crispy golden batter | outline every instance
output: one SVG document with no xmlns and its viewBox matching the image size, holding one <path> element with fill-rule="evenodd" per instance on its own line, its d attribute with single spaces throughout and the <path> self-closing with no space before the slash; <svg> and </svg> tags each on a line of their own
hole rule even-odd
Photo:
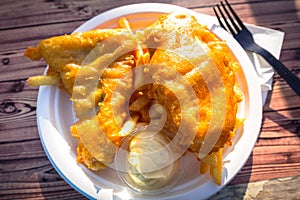
<svg viewBox="0 0 300 200">
<path fill-rule="evenodd" d="M 98 29 L 80 33 L 76 33 L 69 35 L 65 35 L 53 37 L 46 39 L 41 41 L 38 46 L 34 47 L 28 47 L 23 55 L 33 60 L 39 60 L 43 58 L 47 63 L 49 67 L 47 71 L 47 75 L 52 76 L 59 77 L 58 83 L 61 88 L 65 90 L 70 94 L 72 94 L 73 85 L 78 71 L 81 65 L 88 55 L 96 46 L 98 44 L 117 34 L 120 34 L 127 30 L 121 29 Z"/>
<path fill-rule="evenodd" d="M 204 26 L 200 25 L 193 16 L 175 13 L 165 16 L 163 16 L 149 28 L 145 32 L 146 43 L 150 46 L 156 46 L 157 49 L 151 58 L 150 63 L 161 64 L 175 69 L 186 78 L 195 91 L 199 99 L 200 121 L 195 139 L 189 148 L 193 151 L 198 152 L 203 142 L 209 126 L 210 122 L 212 106 L 211 101 L 211 92 L 207 85 L 215 90 L 214 81 L 202 76 L 202 74 L 211 74 L 211 70 L 218 70 L 226 92 L 226 115 L 224 125 L 219 139 L 214 147 L 213 151 L 217 151 L 226 144 L 231 144 L 231 141 L 236 122 L 237 105 L 241 100 L 240 94 L 235 90 L 236 86 L 235 74 L 234 73 L 239 65 L 224 42 L 221 41 Z M 158 87 L 155 98 L 167 108 L 168 114 L 168 119 L 167 124 L 175 130 L 180 124 L 181 117 L 180 116 L 181 110 L 174 94 L 162 87 Z M 198 51 L 198 60 L 194 61 L 192 56 Z M 195 46 L 192 42 L 188 42 L 190 37 L 193 42 L 199 40 L 199 44 Z M 215 101 L 222 103 L 222 99 L 215 98 Z M 200 46 L 203 46 L 203 49 L 196 49 Z"/>
<path fill-rule="evenodd" d="M 120 113 L 113 113 L 113 110 L 118 110 L 121 112 L 127 102 L 125 97 L 126 93 L 116 93 L 113 99 L 113 93 L 117 85 L 124 92 L 131 89 L 133 81 L 130 71 L 135 65 L 135 57 L 131 54 L 127 54 L 117 59 L 110 67 L 113 69 L 119 69 L 124 72 L 121 77 L 115 76 L 108 78 L 104 73 L 100 83 L 101 87 L 101 94 L 104 94 L 103 100 L 98 103 L 99 107 L 99 111 L 96 117 L 92 117 L 84 118 L 75 123 L 71 128 L 71 133 L 79 139 L 78 154 L 78 161 L 84 163 L 89 169 L 96 170 L 102 169 L 106 165 L 110 164 L 113 160 L 116 147 L 120 145 L 122 137 L 121 130 L 126 121 L 129 117 L 126 112 Z M 84 102 L 81 98 L 77 103 L 78 108 L 82 108 Z M 97 128 L 93 129 L 91 127 L 91 123 L 97 124 Z M 122 76 L 128 74 L 124 77 Z M 114 109 L 111 107 L 114 106 Z M 95 138 L 99 137 L 99 139 Z"/>
<path fill-rule="evenodd" d="M 79 119 L 71 128 L 72 135 L 78 139 L 77 160 L 93 170 L 99 170 L 113 162 L 115 150 L 121 143 L 124 136 L 139 122 L 150 123 L 149 110 L 155 101 L 163 105 L 167 113 L 166 128 L 173 132 L 169 137 L 173 138 L 181 124 L 185 124 L 184 131 L 186 136 L 195 131 L 196 135 L 191 139 L 181 138 L 180 145 L 187 145 L 192 152 L 200 152 L 206 136 L 213 135 L 213 131 L 220 131 L 220 136 L 206 157 L 198 157 L 202 160 L 201 173 L 210 167 L 210 172 L 217 184 L 221 184 L 222 176 L 222 149 L 226 144 L 231 145 L 237 126 L 241 123 L 236 117 L 239 102 L 242 100 L 234 74 L 239 65 L 224 42 L 220 40 L 204 26 L 199 24 L 193 16 L 179 13 L 173 13 L 161 16 L 154 24 L 134 36 L 128 23 L 123 17 L 120 21 L 120 25 L 123 29 L 95 30 L 50 38 L 42 41 L 37 47 L 29 47 L 24 55 L 35 61 L 44 58 L 49 65 L 46 76 L 31 77 L 28 81 L 31 85 L 52 84 L 57 84 L 71 95 L 76 115 Z M 178 80 L 172 75 L 173 70 L 178 73 L 189 83 L 196 95 L 195 101 L 180 105 L 177 94 L 184 90 L 185 86 L 177 86 Z M 153 73 L 153 80 L 162 78 L 165 86 L 158 84 L 149 84 L 145 85 L 134 92 L 133 90 L 138 82 L 146 78 L 151 71 L 146 67 L 143 72 L 138 70 L 140 65 L 150 62 L 150 66 L 164 66 Z M 224 122 L 218 124 L 211 130 L 214 117 L 219 115 L 224 115 Z M 224 113 L 218 109 L 214 108 L 224 108 Z M 221 85 L 215 79 L 220 78 Z M 128 106 L 130 113 L 125 112 Z M 194 115 L 199 108 L 198 116 Z M 182 110 L 186 111 L 183 115 Z"/>
<path fill-rule="evenodd" d="M 28 81 L 38 83 L 41 78 L 43 83 L 57 84 L 71 95 L 76 115 L 79 119 L 71 128 L 71 132 L 74 137 L 78 139 L 77 160 L 93 170 L 100 170 L 113 161 L 115 146 L 120 144 L 121 137 L 117 134 L 121 131 L 122 126 L 128 117 L 126 114 L 114 116 L 112 112 L 112 102 L 119 107 L 123 107 L 126 102 L 121 94 L 117 95 L 118 99 L 111 101 L 113 92 L 117 84 L 124 89 L 132 87 L 132 76 L 128 75 L 124 77 L 136 64 L 136 53 L 133 51 L 137 45 L 133 43 L 132 34 L 126 30 L 122 29 L 100 30 L 99 29 L 86 32 L 54 37 L 41 41 L 37 47 L 30 47 L 25 51 L 25 55 L 34 61 L 43 58 L 49 65 L 46 76 L 31 77 Z M 89 115 L 92 110 L 97 114 L 96 118 Z M 91 82 L 81 81 L 88 77 Z M 104 49 L 103 55 L 96 55 Z M 94 111 L 99 105 L 99 112 Z M 91 83 L 93 78 L 98 80 Z M 97 123 L 97 127 L 91 128 Z M 97 49 L 98 44 L 102 45 Z M 97 140 L 90 138 L 100 138 Z"/>
<path fill-rule="evenodd" d="M 203 173 L 210 168 L 210 173 L 216 183 L 221 186 L 222 178 L 222 150 L 225 145 L 231 145 L 237 127 L 242 124 L 242 120 L 236 118 L 238 104 L 242 99 L 235 77 L 235 72 L 240 66 L 228 48 L 225 42 L 221 41 L 204 26 L 200 25 L 194 17 L 184 14 L 172 13 L 169 15 L 161 16 L 158 21 L 144 31 L 144 41 L 150 49 L 154 49 L 150 62 L 152 64 L 159 64 L 175 70 L 185 77 L 188 82 L 193 88 L 199 101 L 198 105 L 199 106 L 183 117 L 182 110 L 190 109 L 190 106 L 181 105 L 178 101 L 178 96 L 173 95 L 183 89 L 179 87 L 172 91 L 159 85 L 153 87 L 148 91 L 149 97 L 159 101 L 167 110 L 167 118 L 166 125 L 168 129 L 176 133 L 181 124 L 187 123 L 191 125 L 185 126 L 184 131 L 192 133 L 197 116 L 193 113 L 195 109 L 199 108 L 199 118 L 198 125 L 195 137 L 189 147 L 190 150 L 197 153 L 202 162 L 200 171 Z M 175 85 L 177 80 L 168 79 L 168 69 L 160 69 L 157 74 L 165 74 L 165 78 L 169 85 Z M 205 145 L 211 138 L 215 137 L 216 132 L 218 137 L 213 144 L 212 148 L 208 149 Z M 180 144 L 186 142 L 182 140 Z M 216 81 L 219 77 L 220 81 Z M 216 120 L 216 117 L 221 119 Z"/>
</svg>

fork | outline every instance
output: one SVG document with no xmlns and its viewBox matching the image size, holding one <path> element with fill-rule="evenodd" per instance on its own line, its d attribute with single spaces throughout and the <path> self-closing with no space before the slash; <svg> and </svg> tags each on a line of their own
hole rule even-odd
<svg viewBox="0 0 300 200">
<path fill-rule="evenodd" d="M 220 26 L 233 35 L 233 36 L 244 49 L 249 51 L 254 52 L 262 56 L 277 72 L 289 85 L 295 92 L 300 97 L 300 79 L 295 75 L 284 65 L 269 52 L 257 44 L 256 44 L 250 31 L 246 27 L 237 15 L 233 9 L 230 5 L 227 0 L 225 0 L 226 6 L 221 0 L 220 5 L 216 5 L 218 13 L 214 6 L 213 9 L 215 14 L 219 22 Z M 230 23 L 226 19 L 224 11 L 229 19 Z M 221 14 L 219 16 L 218 12 Z M 223 22 L 221 19 L 222 16 Z M 228 11 L 227 6 L 229 9 Z"/>
</svg>

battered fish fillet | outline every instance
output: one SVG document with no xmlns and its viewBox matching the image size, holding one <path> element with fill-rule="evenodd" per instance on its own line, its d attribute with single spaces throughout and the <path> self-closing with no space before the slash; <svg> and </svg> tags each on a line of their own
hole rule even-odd
<svg viewBox="0 0 300 200">
<path fill-rule="evenodd" d="M 113 161 L 116 146 L 120 144 L 121 138 L 120 134 L 122 127 L 128 118 L 127 113 L 113 113 L 112 106 L 121 112 L 124 107 L 126 103 L 124 95 L 128 94 L 132 88 L 133 78 L 130 70 L 136 66 L 137 55 L 135 51 L 137 44 L 134 42 L 133 35 L 124 29 L 118 29 L 100 30 L 99 29 L 86 32 L 54 37 L 41 41 L 37 47 L 29 47 L 24 55 L 33 60 L 38 60 L 43 58 L 49 65 L 46 76 L 55 77 L 56 82 L 61 88 L 69 93 L 73 102 L 75 113 L 79 120 L 70 129 L 73 136 L 78 139 L 77 156 L 78 162 L 85 164 L 89 169 L 96 170 L 102 169 Z M 113 92 L 117 84 L 120 91 L 124 91 L 113 96 Z M 87 84 L 86 80 L 90 81 Z"/>
<path fill-rule="evenodd" d="M 222 133 L 210 153 L 216 152 L 226 144 L 231 145 L 237 121 L 236 117 L 238 105 L 242 98 L 237 85 L 234 72 L 238 69 L 239 65 L 224 42 L 221 41 L 204 26 L 200 25 L 194 17 L 184 14 L 172 13 L 172 14 L 160 17 L 158 21 L 145 30 L 145 42 L 149 48 L 156 49 L 152 55 L 150 63 L 154 64 L 158 64 L 166 66 L 166 70 L 161 70 L 156 73 L 165 74 L 167 79 L 168 67 L 174 69 L 183 75 L 193 88 L 199 101 L 198 107 L 200 116 L 196 135 L 190 146 L 190 150 L 194 152 L 199 152 L 204 142 L 205 135 L 213 134 L 209 131 L 212 115 L 212 96 L 214 96 L 214 105 L 221 106 L 225 106 L 225 120 L 223 124 L 219 124 L 214 130 L 218 130 Z M 157 100 L 166 108 L 168 116 L 166 123 L 170 130 L 176 133 L 183 117 L 181 113 L 182 108 L 173 92 L 161 86 L 157 86 L 154 92 L 149 92 L 151 97 L 155 93 L 153 98 Z M 217 72 L 221 78 L 222 87 L 215 83 L 215 78 L 211 75 Z M 197 116 L 191 116 L 186 119 L 188 123 L 194 123 Z M 215 95 L 219 92 L 225 91 L 225 95 L 223 99 Z M 186 132 L 192 132 L 192 126 L 186 128 Z M 173 80 L 173 84 L 176 84 L 176 80 Z"/>
<path fill-rule="evenodd" d="M 58 77 L 58 83 L 61 88 L 65 90 L 70 94 L 72 94 L 73 85 L 78 71 L 80 68 L 80 66 L 86 58 L 89 53 L 100 43 L 113 36 L 127 31 L 123 29 L 98 29 L 89 31 L 80 33 L 76 33 L 69 35 L 65 35 L 48 38 L 41 41 L 38 46 L 34 47 L 28 47 L 25 52 L 24 55 L 32 60 L 39 60 L 43 58 L 49 66 L 47 70 L 47 75 L 51 76 Z"/>
</svg>

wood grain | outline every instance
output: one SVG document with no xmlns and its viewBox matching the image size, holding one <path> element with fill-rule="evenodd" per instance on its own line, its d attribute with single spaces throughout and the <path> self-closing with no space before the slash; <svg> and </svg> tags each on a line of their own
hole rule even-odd
<svg viewBox="0 0 300 200">
<path fill-rule="evenodd" d="M 53 168 L 44 151 L 39 138 L 36 121 L 36 105 L 38 89 L 29 87 L 25 81 L 29 76 L 42 74 L 46 65 L 44 61 L 31 62 L 23 56 L 24 50 L 29 46 L 37 45 L 40 40 L 53 36 L 71 33 L 77 27 L 94 16 L 109 9 L 128 4 L 149 2 L 145 0 L 134 1 L 130 0 L 90 0 L 86 1 L 80 0 L 49 0 L 41 1 L 31 0 L 25 1 L 9 0 L 1 5 L 0 12 L 0 156 L 0 199 L 86 199 L 83 196 L 69 186 Z M 300 176 L 300 100 L 281 78 L 275 73 L 274 78 L 273 91 L 269 93 L 263 114 L 264 118 L 262 123 L 261 132 L 255 147 L 247 162 L 240 172 L 232 181 L 230 188 L 238 184 L 284 177 Z M 279 30 L 286 32 L 280 60 L 300 78 L 300 41 L 299 30 L 300 2 L 291 0 L 287 1 L 281 0 L 276 1 L 266 0 L 230 0 L 232 5 L 243 21 Z M 176 0 L 152 1 L 154 2 L 171 3 L 189 8 L 202 13 L 213 15 L 212 8 L 219 1 L 203 0 L 194 0 L 188 1 Z"/>
</svg>

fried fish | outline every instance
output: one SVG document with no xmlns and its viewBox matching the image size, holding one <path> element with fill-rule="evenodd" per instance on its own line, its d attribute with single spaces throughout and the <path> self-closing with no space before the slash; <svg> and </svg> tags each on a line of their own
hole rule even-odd
<svg viewBox="0 0 300 200">
<path fill-rule="evenodd" d="M 78 139 L 77 160 L 93 170 L 99 170 L 112 163 L 116 149 L 120 146 L 124 137 L 135 127 L 136 123 L 150 123 L 149 110 L 154 103 L 160 103 L 166 110 L 167 116 L 165 128 L 174 134 L 168 135 L 171 139 L 178 138 L 178 144 L 186 147 L 191 151 L 197 153 L 198 157 L 203 163 L 201 172 L 210 167 L 210 171 L 216 183 L 221 184 L 222 166 L 222 150 L 225 145 L 231 145 L 236 130 L 241 121 L 237 118 L 238 104 L 243 100 L 234 74 L 240 66 L 223 40 L 222 41 L 203 25 L 199 24 L 195 17 L 185 14 L 175 12 L 167 15 L 163 15 L 152 25 L 134 34 L 126 20 L 122 18 L 119 23 L 125 26 L 118 29 L 99 29 L 45 39 L 37 47 L 29 47 L 25 52 L 25 56 L 33 60 L 44 59 L 49 65 L 46 74 L 42 76 L 31 77 L 28 81 L 31 85 L 55 84 L 70 94 L 78 120 L 71 128 L 71 134 Z M 188 95 L 196 95 L 190 101 L 186 101 Z M 185 93 L 188 87 L 193 89 L 191 93 Z M 175 137 L 179 131 L 182 137 Z M 148 83 L 139 88 L 142 82 Z"/>
</svg>

